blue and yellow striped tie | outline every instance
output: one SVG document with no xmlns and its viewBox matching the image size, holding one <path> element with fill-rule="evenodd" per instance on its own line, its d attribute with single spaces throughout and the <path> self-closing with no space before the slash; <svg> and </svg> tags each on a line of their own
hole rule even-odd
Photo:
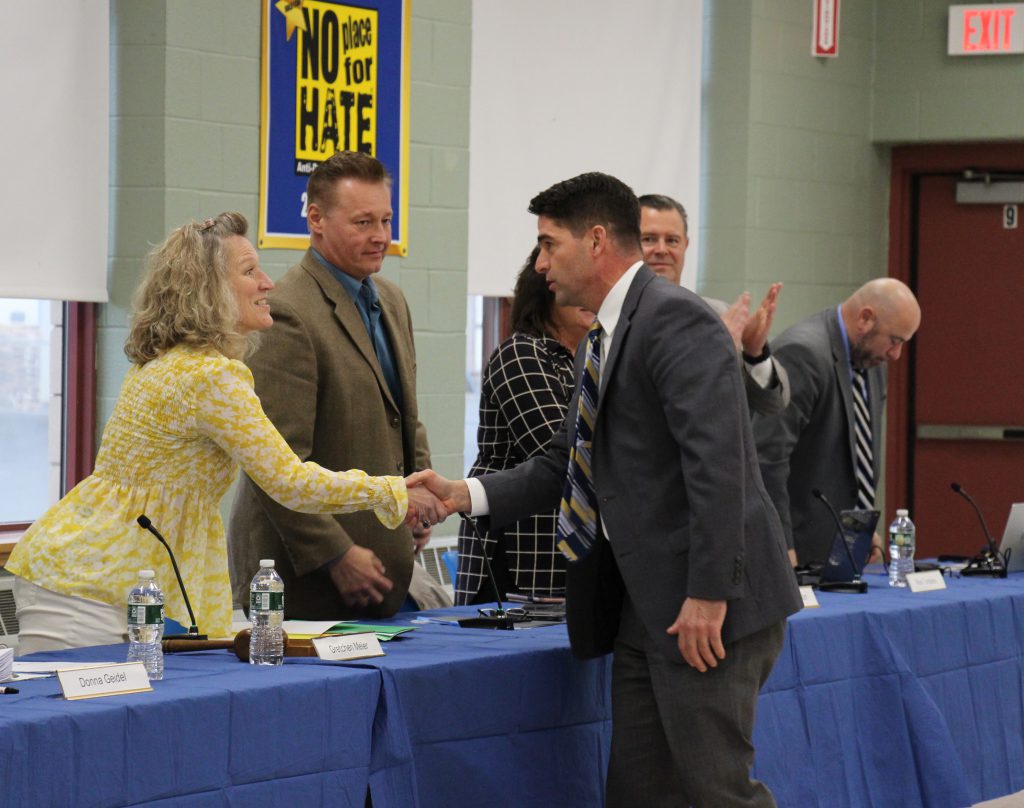
<svg viewBox="0 0 1024 808">
<path fill-rule="evenodd" d="M 566 480 L 557 523 L 556 542 L 559 550 L 573 563 L 587 556 L 595 541 L 597 532 L 597 499 L 591 466 L 593 433 L 599 394 L 600 366 L 600 337 L 602 328 L 596 318 L 587 335 L 588 346 L 580 387 L 574 444 L 571 448 Z"/>
</svg>

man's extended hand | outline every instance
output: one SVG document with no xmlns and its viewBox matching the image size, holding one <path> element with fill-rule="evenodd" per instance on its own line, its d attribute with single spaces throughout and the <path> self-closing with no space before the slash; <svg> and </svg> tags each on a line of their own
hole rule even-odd
<svg viewBox="0 0 1024 808">
<path fill-rule="evenodd" d="M 437 497 L 448 514 L 459 512 L 470 512 L 471 504 L 468 487 L 464 480 L 451 481 L 438 474 L 430 468 L 410 475 L 406 480 L 407 487 L 414 488 L 424 486 Z"/>
<path fill-rule="evenodd" d="M 742 335 L 742 350 L 749 356 L 760 356 L 764 349 L 776 310 L 778 298 L 782 287 L 782 283 L 773 283 L 758 308 L 751 313 L 743 328 Z M 747 300 L 749 304 L 749 294 Z"/>
<path fill-rule="evenodd" d="M 408 508 L 404 524 L 425 529 L 429 528 L 433 525 L 443 521 L 448 516 L 449 512 L 439 500 L 428 488 L 415 485 L 412 481 L 415 475 L 406 478 L 406 483 L 408 499 Z"/>
<path fill-rule="evenodd" d="M 725 658 L 725 651 L 721 638 L 721 630 L 727 611 L 727 600 L 705 600 L 694 598 L 686 598 L 676 620 L 667 630 L 668 634 L 676 636 L 680 652 L 685 661 L 702 673 L 711 668 L 717 667 L 718 661 Z"/>
<path fill-rule="evenodd" d="M 358 545 L 353 545 L 344 555 L 329 564 L 329 575 L 342 598 L 348 605 L 360 608 L 380 603 L 393 586 L 391 580 L 386 577 L 384 565 L 372 551 Z"/>
</svg>

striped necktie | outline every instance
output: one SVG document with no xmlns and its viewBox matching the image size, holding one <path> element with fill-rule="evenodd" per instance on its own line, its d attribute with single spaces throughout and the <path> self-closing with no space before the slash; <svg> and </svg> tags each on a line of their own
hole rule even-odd
<svg viewBox="0 0 1024 808">
<path fill-rule="evenodd" d="M 598 401 L 600 373 L 600 336 L 602 329 L 596 318 L 587 335 L 587 350 L 583 375 L 580 384 L 574 444 L 571 448 L 567 474 L 556 528 L 556 543 L 560 551 L 571 561 L 578 561 L 587 555 L 593 546 L 597 533 L 597 499 L 591 466 L 593 434 Z"/>
<path fill-rule="evenodd" d="M 853 370 L 852 387 L 854 411 L 855 449 L 854 467 L 857 484 L 857 507 L 863 509 L 873 509 L 875 502 L 875 488 L 873 460 L 871 415 L 868 400 L 866 370 Z"/>
</svg>

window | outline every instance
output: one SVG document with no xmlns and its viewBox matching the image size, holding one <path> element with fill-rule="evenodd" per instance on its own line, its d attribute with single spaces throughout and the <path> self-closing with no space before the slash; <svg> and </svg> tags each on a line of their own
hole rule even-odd
<svg viewBox="0 0 1024 808">
<path fill-rule="evenodd" d="M 90 471 L 93 458 L 94 378 L 92 357 L 94 352 L 95 305 L 41 300 L 0 298 L 0 447 L 0 527 L 16 528 L 30 523 Z"/>
<path fill-rule="evenodd" d="M 61 384 L 63 359 L 61 347 L 62 306 L 44 300 L 0 299 L 0 443 L 4 448 L 0 456 L 0 523 L 22 523 L 36 518 L 60 495 L 61 426 Z"/>
<path fill-rule="evenodd" d="M 464 424 L 464 464 L 467 471 L 476 460 L 478 448 L 477 441 L 477 428 L 479 424 L 479 404 L 483 372 L 495 348 L 510 335 L 510 321 L 511 299 L 469 294 L 467 299 L 466 362 L 466 390 Z"/>
</svg>

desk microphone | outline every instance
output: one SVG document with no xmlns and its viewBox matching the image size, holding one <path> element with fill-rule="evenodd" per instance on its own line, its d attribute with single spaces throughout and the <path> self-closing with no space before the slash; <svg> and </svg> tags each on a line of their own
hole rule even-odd
<svg viewBox="0 0 1024 808">
<path fill-rule="evenodd" d="M 171 635 L 165 639 L 178 639 L 207 640 L 206 635 L 200 635 L 196 623 L 195 617 L 174 555 L 169 545 L 144 513 L 137 518 L 138 525 L 152 533 L 161 544 L 166 548 L 190 618 L 191 624 L 186 635 Z"/>
<path fill-rule="evenodd" d="M 459 516 L 465 521 L 481 544 L 481 552 L 487 577 L 495 592 L 497 607 L 494 614 L 489 616 L 481 614 L 477 617 L 463 618 L 458 620 L 459 627 L 502 629 L 507 630 L 513 630 L 515 621 L 512 616 L 507 613 L 502 603 L 498 583 L 491 566 L 487 552 L 486 545 L 479 531 L 476 520 L 464 512 L 460 512 Z"/>
<path fill-rule="evenodd" d="M 846 531 L 837 512 L 831 502 L 820 490 L 815 488 L 811 492 L 813 496 L 821 501 L 828 509 L 838 529 L 840 541 L 844 548 L 853 573 L 852 581 L 820 582 L 814 587 L 822 591 L 855 594 L 865 594 L 868 588 L 866 583 L 860 579 L 861 571 L 855 562 L 852 552 L 846 539 Z"/>
<path fill-rule="evenodd" d="M 956 482 L 951 482 L 950 488 L 970 503 L 978 516 L 986 541 L 986 548 L 972 559 L 960 574 L 966 576 L 989 576 L 1001 578 L 1007 578 L 1007 560 L 998 550 L 988 528 L 983 515 L 975 500 Z"/>
</svg>

